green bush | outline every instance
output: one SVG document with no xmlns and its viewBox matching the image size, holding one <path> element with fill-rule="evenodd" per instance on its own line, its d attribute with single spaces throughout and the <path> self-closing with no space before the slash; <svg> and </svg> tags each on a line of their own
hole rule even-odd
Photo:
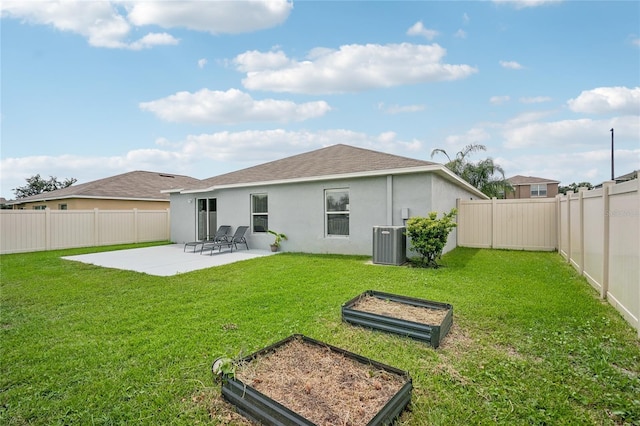
<svg viewBox="0 0 640 426">
<path fill-rule="evenodd" d="M 407 222 L 407 234 L 410 239 L 412 249 L 420 255 L 420 266 L 436 268 L 438 267 L 437 261 L 441 256 L 451 230 L 457 226 L 454 219 L 458 211 L 454 208 L 449 213 L 445 213 L 441 219 L 437 219 L 437 212 L 430 212 L 427 217 L 412 217 Z"/>
</svg>

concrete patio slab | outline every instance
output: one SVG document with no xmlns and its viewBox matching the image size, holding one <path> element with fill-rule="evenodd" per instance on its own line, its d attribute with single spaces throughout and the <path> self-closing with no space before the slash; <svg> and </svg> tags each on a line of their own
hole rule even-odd
<svg viewBox="0 0 640 426">
<path fill-rule="evenodd" d="M 276 254 L 270 251 L 258 250 L 222 250 L 221 252 L 213 251 L 210 256 L 206 251 L 204 255 L 198 252 L 184 251 L 184 244 L 167 245 L 105 252 L 62 257 L 66 260 L 77 261 L 104 267 L 128 270 L 159 276 L 168 276 L 227 264 L 249 259 Z"/>
</svg>

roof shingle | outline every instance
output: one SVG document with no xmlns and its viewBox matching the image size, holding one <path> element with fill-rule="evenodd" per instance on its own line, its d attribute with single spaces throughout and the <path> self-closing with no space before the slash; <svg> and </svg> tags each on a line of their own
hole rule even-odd
<svg viewBox="0 0 640 426">
<path fill-rule="evenodd" d="M 398 169 L 433 165 L 437 163 L 414 159 L 341 144 L 337 144 L 309 152 L 296 155 L 206 179 L 201 181 L 198 186 L 190 189 L 203 189 L 215 186 L 281 180 L 289 180 L 363 172 Z"/>
<path fill-rule="evenodd" d="M 97 180 L 23 198 L 13 201 L 17 203 L 39 201 L 51 199 L 78 198 L 114 198 L 144 200 L 169 200 L 169 195 L 160 191 L 171 189 L 178 189 L 196 185 L 200 180 L 186 176 L 146 171 L 133 171 Z"/>
</svg>

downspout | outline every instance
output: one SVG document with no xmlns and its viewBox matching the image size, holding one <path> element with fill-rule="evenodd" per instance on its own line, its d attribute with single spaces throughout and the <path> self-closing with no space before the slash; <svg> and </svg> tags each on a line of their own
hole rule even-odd
<svg viewBox="0 0 640 426">
<path fill-rule="evenodd" d="M 387 206 L 386 215 L 386 224 L 389 226 L 393 225 L 393 176 L 388 174 L 387 179 L 387 188 L 386 195 L 387 193 L 386 208 Z"/>
</svg>

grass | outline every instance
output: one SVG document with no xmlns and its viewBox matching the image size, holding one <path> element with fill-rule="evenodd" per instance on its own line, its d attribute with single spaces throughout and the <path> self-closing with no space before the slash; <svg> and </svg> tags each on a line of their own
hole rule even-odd
<svg viewBox="0 0 640 426">
<path fill-rule="evenodd" d="M 159 277 L 61 260 L 60 256 L 115 249 L 111 247 L 19 254 L 1 256 L 0 331 L 0 423 L 8 425 L 95 424 L 239 424 L 243 422 L 222 399 L 209 367 L 220 354 L 234 357 L 250 353 L 298 332 L 410 372 L 414 385 L 412 403 L 398 423 L 404 425 L 498 424 L 640 424 L 640 344 L 635 331 L 556 254 L 458 248 L 443 258 L 444 267 L 436 270 L 366 265 L 367 257 L 326 255 L 281 254 L 170 277 Z M 342 324 L 339 305 L 363 291 L 370 289 L 450 303 L 454 306 L 454 328 L 436 351 L 424 343 Z"/>
</svg>

